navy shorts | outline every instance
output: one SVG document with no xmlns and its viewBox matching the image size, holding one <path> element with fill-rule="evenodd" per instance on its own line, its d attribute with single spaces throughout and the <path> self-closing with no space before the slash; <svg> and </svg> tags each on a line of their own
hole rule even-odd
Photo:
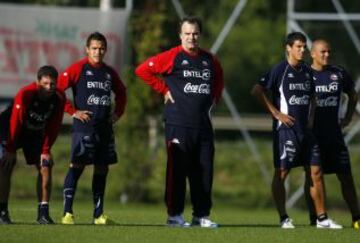
<svg viewBox="0 0 360 243">
<path fill-rule="evenodd" d="M 113 164 L 117 162 L 117 155 L 115 149 L 115 141 L 113 132 L 104 130 L 100 132 L 72 132 L 71 158 L 71 162 L 77 164 L 95 164 L 104 165 Z"/>
<path fill-rule="evenodd" d="M 277 168 L 289 169 L 300 166 L 305 166 L 314 165 L 321 166 L 320 153 L 319 145 L 318 145 L 314 136 L 309 130 L 306 134 L 300 134 L 296 132 L 290 128 L 282 128 L 274 132 L 274 142 L 273 146 L 274 152 L 274 167 Z"/>
<path fill-rule="evenodd" d="M 332 137 L 327 136 L 326 138 L 317 137 L 320 149 L 321 155 L 321 162 L 323 173 L 328 174 L 338 173 L 339 174 L 351 174 L 351 169 L 350 158 L 348 150 L 343 138 L 342 135 L 336 137 Z"/>
<path fill-rule="evenodd" d="M 40 157 L 42 152 L 43 138 L 43 131 L 31 131 L 23 130 L 19 137 L 16 147 L 17 149 L 22 148 L 25 159 L 28 165 L 36 165 L 40 164 Z M 8 137 L 11 111 L 9 108 L 0 114 L 0 140 L 2 147 L 2 156 L 4 153 L 4 149 Z"/>
</svg>

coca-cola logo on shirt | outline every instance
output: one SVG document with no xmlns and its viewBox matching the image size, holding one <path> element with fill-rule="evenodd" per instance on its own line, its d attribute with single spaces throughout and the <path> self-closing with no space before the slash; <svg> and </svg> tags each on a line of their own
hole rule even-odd
<svg viewBox="0 0 360 243">
<path fill-rule="evenodd" d="M 207 94 L 210 94 L 210 85 L 205 83 L 206 84 L 195 84 L 187 83 L 184 88 L 184 92 L 187 93 Z"/>
<path fill-rule="evenodd" d="M 317 105 L 320 107 L 336 107 L 338 104 L 338 97 L 334 96 L 329 96 L 329 97 L 322 99 L 317 99 Z"/>
<path fill-rule="evenodd" d="M 211 76 L 211 73 L 209 69 L 205 69 L 201 71 L 195 70 L 183 70 L 183 77 L 186 78 L 190 77 L 193 78 L 200 78 L 206 81 L 210 80 Z"/>
<path fill-rule="evenodd" d="M 309 95 L 304 95 L 299 97 L 295 95 L 294 95 L 290 97 L 289 102 L 290 105 L 309 105 L 309 97 L 310 99 Z"/>
<path fill-rule="evenodd" d="M 97 96 L 94 94 L 92 94 L 92 95 L 88 97 L 87 104 L 89 105 L 93 105 L 110 106 L 111 104 L 111 100 L 110 96 L 106 95 L 101 96 Z"/>
</svg>

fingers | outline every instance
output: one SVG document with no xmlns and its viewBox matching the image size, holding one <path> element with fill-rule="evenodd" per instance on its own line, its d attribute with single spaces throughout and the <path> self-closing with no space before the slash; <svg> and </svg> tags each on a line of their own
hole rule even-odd
<svg viewBox="0 0 360 243">
<path fill-rule="evenodd" d="M 89 122 L 93 113 L 93 112 L 85 110 L 84 111 L 80 110 L 79 110 L 74 113 L 73 117 L 79 120 L 84 123 L 85 123 Z"/>
<path fill-rule="evenodd" d="M 175 101 L 172 96 L 169 90 L 165 95 L 164 98 L 164 104 L 166 104 L 169 100 L 171 103 L 175 103 Z"/>
<path fill-rule="evenodd" d="M 51 154 L 41 154 L 40 159 L 40 166 L 43 167 L 51 167 L 53 164 L 53 160 Z"/>
</svg>

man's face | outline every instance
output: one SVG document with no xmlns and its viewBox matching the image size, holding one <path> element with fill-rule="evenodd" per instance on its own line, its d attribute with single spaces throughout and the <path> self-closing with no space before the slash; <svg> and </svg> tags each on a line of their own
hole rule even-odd
<svg viewBox="0 0 360 243">
<path fill-rule="evenodd" d="M 103 61 L 104 56 L 106 52 L 106 49 L 104 43 L 101 41 L 95 40 L 91 40 L 89 45 L 90 46 L 86 47 L 86 50 L 90 63 L 97 64 L 101 64 Z"/>
<path fill-rule="evenodd" d="M 287 45 L 286 48 L 289 58 L 297 61 L 301 61 L 303 59 L 305 50 L 306 50 L 306 43 L 303 42 L 299 40 L 295 40 L 292 46 Z"/>
<path fill-rule="evenodd" d="M 47 98 L 48 98 L 54 94 L 56 89 L 56 79 L 49 76 L 42 76 L 40 80 L 37 81 L 38 88 L 40 96 L 41 97 L 46 99 Z"/>
<path fill-rule="evenodd" d="M 181 40 L 181 44 L 184 49 L 189 52 L 192 52 L 197 51 L 198 47 L 198 40 L 200 36 L 200 32 L 199 27 L 197 24 L 193 24 L 186 22 L 184 22 L 181 28 L 180 38 Z"/>
<path fill-rule="evenodd" d="M 324 66 L 328 65 L 330 57 L 330 53 L 331 51 L 330 47 L 327 43 L 323 42 L 318 42 L 320 43 L 315 43 L 311 51 L 311 56 L 313 60 L 313 63 L 319 66 Z"/>
</svg>

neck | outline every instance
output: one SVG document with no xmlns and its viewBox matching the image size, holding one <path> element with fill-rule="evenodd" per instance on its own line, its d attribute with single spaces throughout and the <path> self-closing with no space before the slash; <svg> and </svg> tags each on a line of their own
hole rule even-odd
<svg viewBox="0 0 360 243">
<path fill-rule="evenodd" d="M 294 67 L 295 67 L 300 64 L 300 61 L 296 59 L 289 57 L 288 56 L 287 60 L 290 65 Z"/>
<path fill-rule="evenodd" d="M 182 45 L 183 50 L 190 55 L 197 55 L 199 50 L 200 49 L 196 48 L 188 49 L 183 46 Z"/>
<path fill-rule="evenodd" d="M 317 71 L 322 71 L 324 68 L 324 66 L 314 62 L 311 64 L 312 69 L 316 70 Z"/>
</svg>

